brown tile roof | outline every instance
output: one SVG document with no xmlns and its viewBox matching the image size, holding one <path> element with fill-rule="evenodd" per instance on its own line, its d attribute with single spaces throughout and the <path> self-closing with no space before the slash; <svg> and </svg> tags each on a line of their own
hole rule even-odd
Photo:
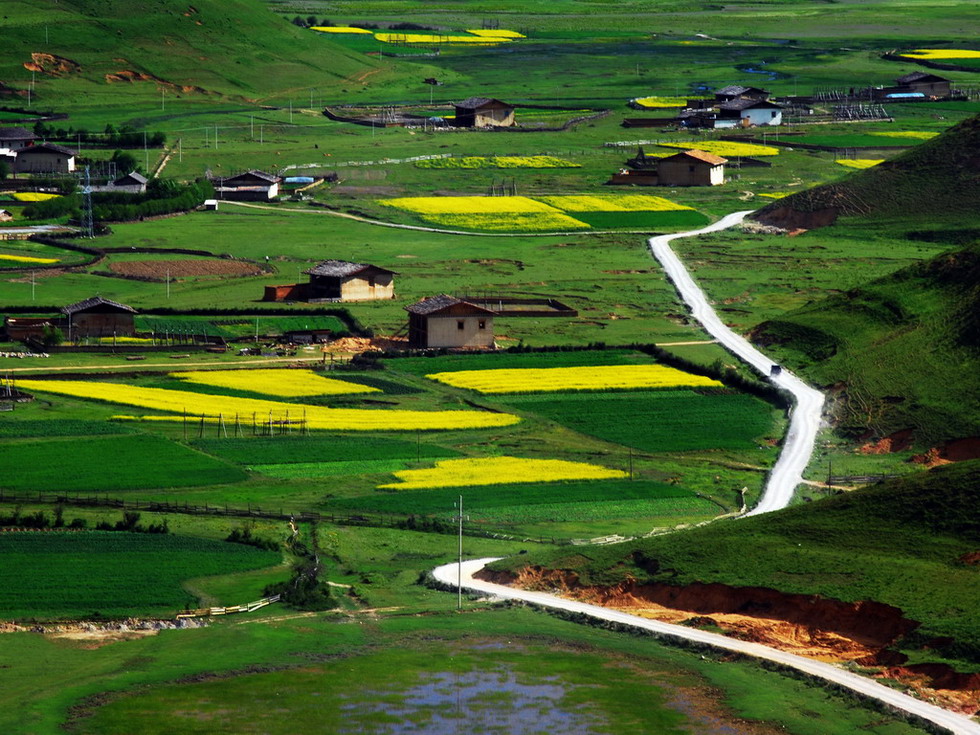
<svg viewBox="0 0 980 735">
<path fill-rule="evenodd" d="M 104 298 L 100 296 L 96 296 L 61 308 L 62 313 L 69 315 L 90 309 L 99 306 L 108 306 L 132 313 L 136 313 L 132 307 Z"/>
<path fill-rule="evenodd" d="M 73 156 L 77 155 L 76 151 L 60 145 L 51 143 L 39 143 L 16 151 L 18 155 L 34 152 L 41 150 L 45 150 L 69 156 Z"/>
<path fill-rule="evenodd" d="M 692 158 L 711 165 L 720 165 L 728 162 L 728 159 L 705 152 L 700 150 L 692 149 L 668 157 L 673 158 L 683 157 Z"/>
<path fill-rule="evenodd" d="M 493 311 L 452 296 L 445 294 L 441 294 L 436 296 L 423 299 L 403 308 L 410 313 L 418 315 L 429 315 L 457 305 L 463 305 L 471 307 L 474 311 L 494 315 Z"/>
<path fill-rule="evenodd" d="M 355 275 L 369 269 L 398 275 L 394 272 L 374 265 L 357 263 L 339 260 L 326 260 L 311 268 L 303 272 L 310 275 L 334 277 L 346 277 Z"/>
<path fill-rule="evenodd" d="M 478 97 L 471 97 L 454 104 L 455 107 L 463 109 L 470 109 L 474 110 L 489 107 L 504 107 L 511 108 L 513 106 L 494 98 Z"/>
</svg>

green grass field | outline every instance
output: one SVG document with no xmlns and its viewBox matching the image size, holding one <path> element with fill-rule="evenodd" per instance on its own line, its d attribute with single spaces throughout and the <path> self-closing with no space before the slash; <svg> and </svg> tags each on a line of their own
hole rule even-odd
<svg viewBox="0 0 980 735">
<path fill-rule="evenodd" d="M 229 439 L 207 439 L 194 441 L 193 446 L 202 451 L 239 464 L 260 465 L 302 463 L 314 461 L 325 463 L 409 459 L 418 457 L 451 457 L 459 455 L 456 451 L 426 443 L 389 438 L 342 435 L 329 436 Z"/>
<path fill-rule="evenodd" d="M 3 452 L 9 465 L 24 468 L 16 473 L 9 473 L 2 479 L 2 486 L 11 492 L 100 493 L 107 491 L 127 491 L 210 485 L 241 482 L 247 475 L 239 468 L 191 450 L 157 436 L 142 434 L 126 434 L 117 436 L 90 437 L 79 435 L 27 442 L 7 440 L 3 445 Z"/>
<path fill-rule="evenodd" d="M 164 615 L 176 612 L 188 605 L 196 608 L 197 600 L 180 586 L 184 580 L 207 575 L 226 575 L 278 564 L 280 553 L 257 550 L 247 546 L 181 536 L 90 531 L 76 532 L 0 533 L 0 565 L 3 569 L 4 584 L 0 593 L 0 615 L 5 619 L 70 619 L 80 616 Z"/>
</svg>

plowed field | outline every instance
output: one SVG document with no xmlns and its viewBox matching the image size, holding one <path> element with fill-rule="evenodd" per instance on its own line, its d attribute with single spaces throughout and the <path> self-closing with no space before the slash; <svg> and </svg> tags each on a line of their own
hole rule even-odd
<svg viewBox="0 0 980 735">
<path fill-rule="evenodd" d="M 259 266 L 253 263 L 235 260 L 201 258 L 203 259 L 123 261 L 111 263 L 109 267 L 112 272 L 127 277 L 163 279 L 172 278 L 202 276 L 239 276 L 258 275 L 264 272 Z"/>
</svg>

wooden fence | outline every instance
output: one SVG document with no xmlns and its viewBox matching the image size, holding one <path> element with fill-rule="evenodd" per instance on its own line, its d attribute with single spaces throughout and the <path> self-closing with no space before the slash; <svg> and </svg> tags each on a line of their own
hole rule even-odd
<svg viewBox="0 0 980 735">
<path fill-rule="evenodd" d="M 259 600 L 241 605 L 221 607 L 215 606 L 179 613 L 175 616 L 177 620 L 190 618 L 219 616 L 231 614 L 251 612 L 280 601 L 281 595 L 274 595 L 274 596 L 262 598 Z"/>
</svg>

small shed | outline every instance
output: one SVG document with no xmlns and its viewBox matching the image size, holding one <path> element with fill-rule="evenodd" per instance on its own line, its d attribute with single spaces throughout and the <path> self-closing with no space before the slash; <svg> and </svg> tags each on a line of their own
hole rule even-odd
<svg viewBox="0 0 980 735">
<path fill-rule="evenodd" d="M 514 106 L 493 98 L 479 97 L 472 97 L 455 104 L 455 127 L 506 127 L 515 125 Z"/>
<path fill-rule="evenodd" d="M 269 201 L 278 196 L 279 192 L 280 177 L 258 170 L 250 170 L 238 175 L 217 180 L 215 190 L 219 198 L 237 201 Z"/>
<path fill-rule="evenodd" d="M 337 260 L 326 260 L 304 272 L 310 276 L 309 295 L 310 300 L 358 301 L 395 298 L 394 281 L 395 272 L 373 265 Z"/>
<path fill-rule="evenodd" d="M 131 336 L 135 334 L 135 310 L 129 306 L 97 296 L 64 307 L 60 310 L 67 318 L 69 338 L 73 340 L 82 337 Z"/>
<path fill-rule="evenodd" d="M 715 123 L 715 127 L 727 127 L 726 123 L 730 121 L 730 126 L 776 126 L 782 124 L 782 106 L 768 101 L 743 98 L 720 103 L 717 107 L 719 113 Z"/>
<path fill-rule="evenodd" d="M 75 160 L 76 152 L 66 147 L 50 143 L 40 143 L 22 148 L 16 151 L 16 159 L 15 168 L 18 173 L 40 173 L 44 174 L 61 173 L 72 173 L 75 169 Z"/>
<path fill-rule="evenodd" d="M 32 132 L 22 127 L 0 127 L 0 155 L 13 155 L 19 150 L 32 144 L 36 137 Z"/>
<path fill-rule="evenodd" d="M 4 320 L 4 331 L 8 341 L 24 341 L 31 339 L 43 340 L 46 332 L 57 326 L 56 320 L 49 317 L 13 317 L 7 316 Z"/>
<path fill-rule="evenodd" d="M 686 151 L 660 159 L 657 171 L 659 184 L 666 186 L 709 186 L 720 185 L 724 183 L 724 165 L 727 159 L 696 149 Z"/>
<path fill-rule="evenodd" d="M 449 295 L 441 294 L 417 302 L 404 308 L 409 314 L 408 336 L 409 346 L 413 348 L 490 348 L 494 346 L 493 320 L 494 311 Z"/>
<path fill-rule="evenodd" d="M 0 209 L 0 222 L 8 222 L 13 220 L 13 215 L 9 211 L 4 209 Z"/>
<path fill-rule="evenodd" d="M 114 180 L 111 185 L 111 190 L 129 193 L 145 193 L 148 181 L 147 178 L 138 172 L 134 171 L 122 176 Z"/>
<path fill-rule="evenodd" d="M 934 74 L 917 71 L 899 77 L 896 81 L 896 86 L 904 91 L 912 93 L 922 93 L 925 97 L 944 98 L 951 96 L 951 84 L 950 80 Z"/>
</svg>

